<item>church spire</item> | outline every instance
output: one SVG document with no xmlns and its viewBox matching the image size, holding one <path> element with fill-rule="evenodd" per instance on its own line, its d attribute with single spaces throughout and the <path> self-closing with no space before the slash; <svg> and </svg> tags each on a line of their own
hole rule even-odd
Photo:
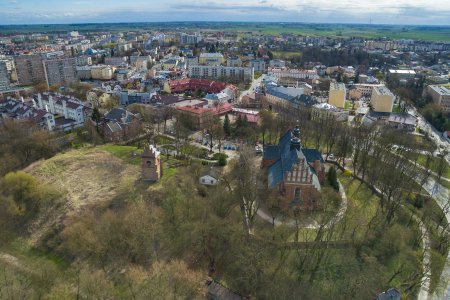
<svg viewBox="0 0 450 300">
<path fill-rule="evenodd" d="M 290 148 L 291 150 L 295 149 L 300 150 L 301 148 L 300 131 L 298 124 L 292 131 L 292 135 Z"/>
</svg>

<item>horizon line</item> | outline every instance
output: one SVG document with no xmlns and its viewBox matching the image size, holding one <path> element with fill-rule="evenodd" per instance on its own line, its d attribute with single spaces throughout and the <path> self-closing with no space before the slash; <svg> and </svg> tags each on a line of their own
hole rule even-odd
<svg viewBox="0 0 450 300">
<path fill-rule="evenodd" d="M 374 23 L 342 22 L 310 22 L 288 21 L 222 21 L 205 21 L 207 20 L 199 21 L 174 21 L 131 21 L 109 22 L 90 22 L 68 23 L 36 23 L 8 24 L 0 24 L 0 26 L 32 26 L 55 25 L 97 25 L 106 24 L 110 25 L 117 24 L 154 24 L 177 23 L 235 23 L 258 24 L 296 24 L 333 25 L 354 25 L 377 26 L 414 26 L 437 27 L 450 27 L 450 24 L 407 24 L 409 23 L 401 24 L 378 23 Z"/>
</svg>

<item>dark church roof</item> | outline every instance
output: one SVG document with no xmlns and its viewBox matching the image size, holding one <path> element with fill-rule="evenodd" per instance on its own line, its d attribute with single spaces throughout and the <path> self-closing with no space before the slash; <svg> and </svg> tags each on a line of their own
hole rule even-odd
<svg viewBox="0 0 450 300">
<path fill-rule="evenodd" d="M 307 149 L 291 148 L 291 141 L 295 136 L 292 130 L 288 130 L 280 139 L 279 144 L 266 146 L 263 153 L 263 159 L 268 160 L 277 160 L 268 169 L 268 183 L 270 190 L 283 181 L 286 172 L 292 170 L 293 165 L 304 159 L 304 163 L 307 164 L 311 163 L 318 159 L 323 163 L 323 160 L 319 151 L 314 149 Z M 309 167 L 313 174 L 313 183 L 320 191 L 320 184 L 314 170 L 309 165 L 305 165 L 305 167 Z"/>
<path fill-rule="evenodd" d="M 317 160 L 318 160 L 322 163 L 324 163 L 324 161 L 321 152 L 316 149 L 305 149 L 306 148 L 302 149 L 302 151 L 305 156 L 308 163 L 312 163 Z"/>
</svg>

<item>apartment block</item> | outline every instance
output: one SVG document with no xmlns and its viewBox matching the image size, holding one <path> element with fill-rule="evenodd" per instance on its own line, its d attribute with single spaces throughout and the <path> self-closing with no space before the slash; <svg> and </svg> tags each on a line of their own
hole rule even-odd
<svg viewBox="0 0 450 300">
<path fill-rule="evenodd" d="M 346 92 L 346 88 L 344 83 L 332 82 L 330 82 L 329 97 L 328 102 L 329 104 L 339 108 L 344 108 L 345 106 Z"/>
<path fill-rule="evenodd" d="M 114 76 L 114 71 L 115 71 L 113 67 L 109 66 L 97 65 L 99 66 L 92 66 L 91 71 L 91 73 L 92 79 L 103 80 L 111 80 Z"/>
<path fill-rule="evenodd" d="M 371 99 L 371 103 L 374 111 L 377 112 L 392 112 L 394 101 L 394 95 L 387 87 L 383 86 L 375 86 L 377 87 L 373 87 Z"/>
<path fill-rule="evenodd" d="M 225 61 L 223 54 L 219 53 L 201 53 L 199 59 L 199 63 L 202 65 L 214 66 L 218 66 L 224 63 Z"/>
<path fill-rule="evenodd" d="M 41 82 L 45 80 L 45 73 L 41 55 L 22 55 L 14 58 L 15 65 L 18 78 L 19 85 L 30 85 L 35 84 Z"/>
<path fill-rule="evenodd" d="M 45 60 L 44 63 L 44 69 L 46 81 L 48 86 L 51 86 L 55 84 L 62 84 L 77 81 L 76 66 L 76 58 L 61 58 L 63 59 Z"/>
<path fill-rule="evenodd" d="M 188 70 L 189 77 L 194 78 L 214 79 L 227 78 L 233 78 L 239 80 L 250 82 L 254 79 L 254 69 L 250 67 L 236 67 L 214 66 L 207 66 L 200 65 L 196 66 L 190 66 Z"/>
<path fill-rule="evenodd" d="M 439 104 L 445 112 L 450 112 L 450 89 L 446 87 L 442 86 L 435 85 L 431 85 L 427 87 L 427 91 L 428 93 L 432 98 L 434 103 Z"/>
<path fill-rule="evenodd" d="M 193 45 L 202 41 L 202 37 L 201 35 L 197 33 L 193 34 L 180 33 L 180 43 L 184 45 Z"/>
<path fill-rule="evenodd" d="M 3 91 L 9 90 L 10 88 L 10 83 L 8 71 L 6 63 L 4 61 L 0 61 L 0 92 Z"/>
</svg>

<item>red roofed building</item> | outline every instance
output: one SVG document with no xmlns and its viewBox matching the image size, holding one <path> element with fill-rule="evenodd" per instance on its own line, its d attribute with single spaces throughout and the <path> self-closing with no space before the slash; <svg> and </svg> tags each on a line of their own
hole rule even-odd
<svg viewBox="0 0 450 300">
<path fill-rule="evenodd" d="M 227 88 L 235 92 L 237 88 L 233 85 L 223 82 L 213 81 L 205 79 L 189 78 L 184 79 L 169 81 L 164 84 L 164 91 L 168 93 L 182 93 L 187 91 L 191 91 L 200 90 L 209 93 L 219 93 Z"/>
<path fill-rule="evenodd" d="M 195 129 L 202 129 L 209 125 L 210 122 L 214 114 L 212 109 L 210 108 L 205 108 L 194 106 L 182 106 L 176 108 L 178 112 L 192 118 Z"/>
<path fill-rule="evenodd" d="M 210 109 L 212 109 L 215 116 L 219 116 L 224 115 L 227 113 L 231 112 L 233 110 L 233 106 L 231 104 L 227 103 L 224 103 L 226 104 L 216 106 L 212 108 Z"/>
</svg>

